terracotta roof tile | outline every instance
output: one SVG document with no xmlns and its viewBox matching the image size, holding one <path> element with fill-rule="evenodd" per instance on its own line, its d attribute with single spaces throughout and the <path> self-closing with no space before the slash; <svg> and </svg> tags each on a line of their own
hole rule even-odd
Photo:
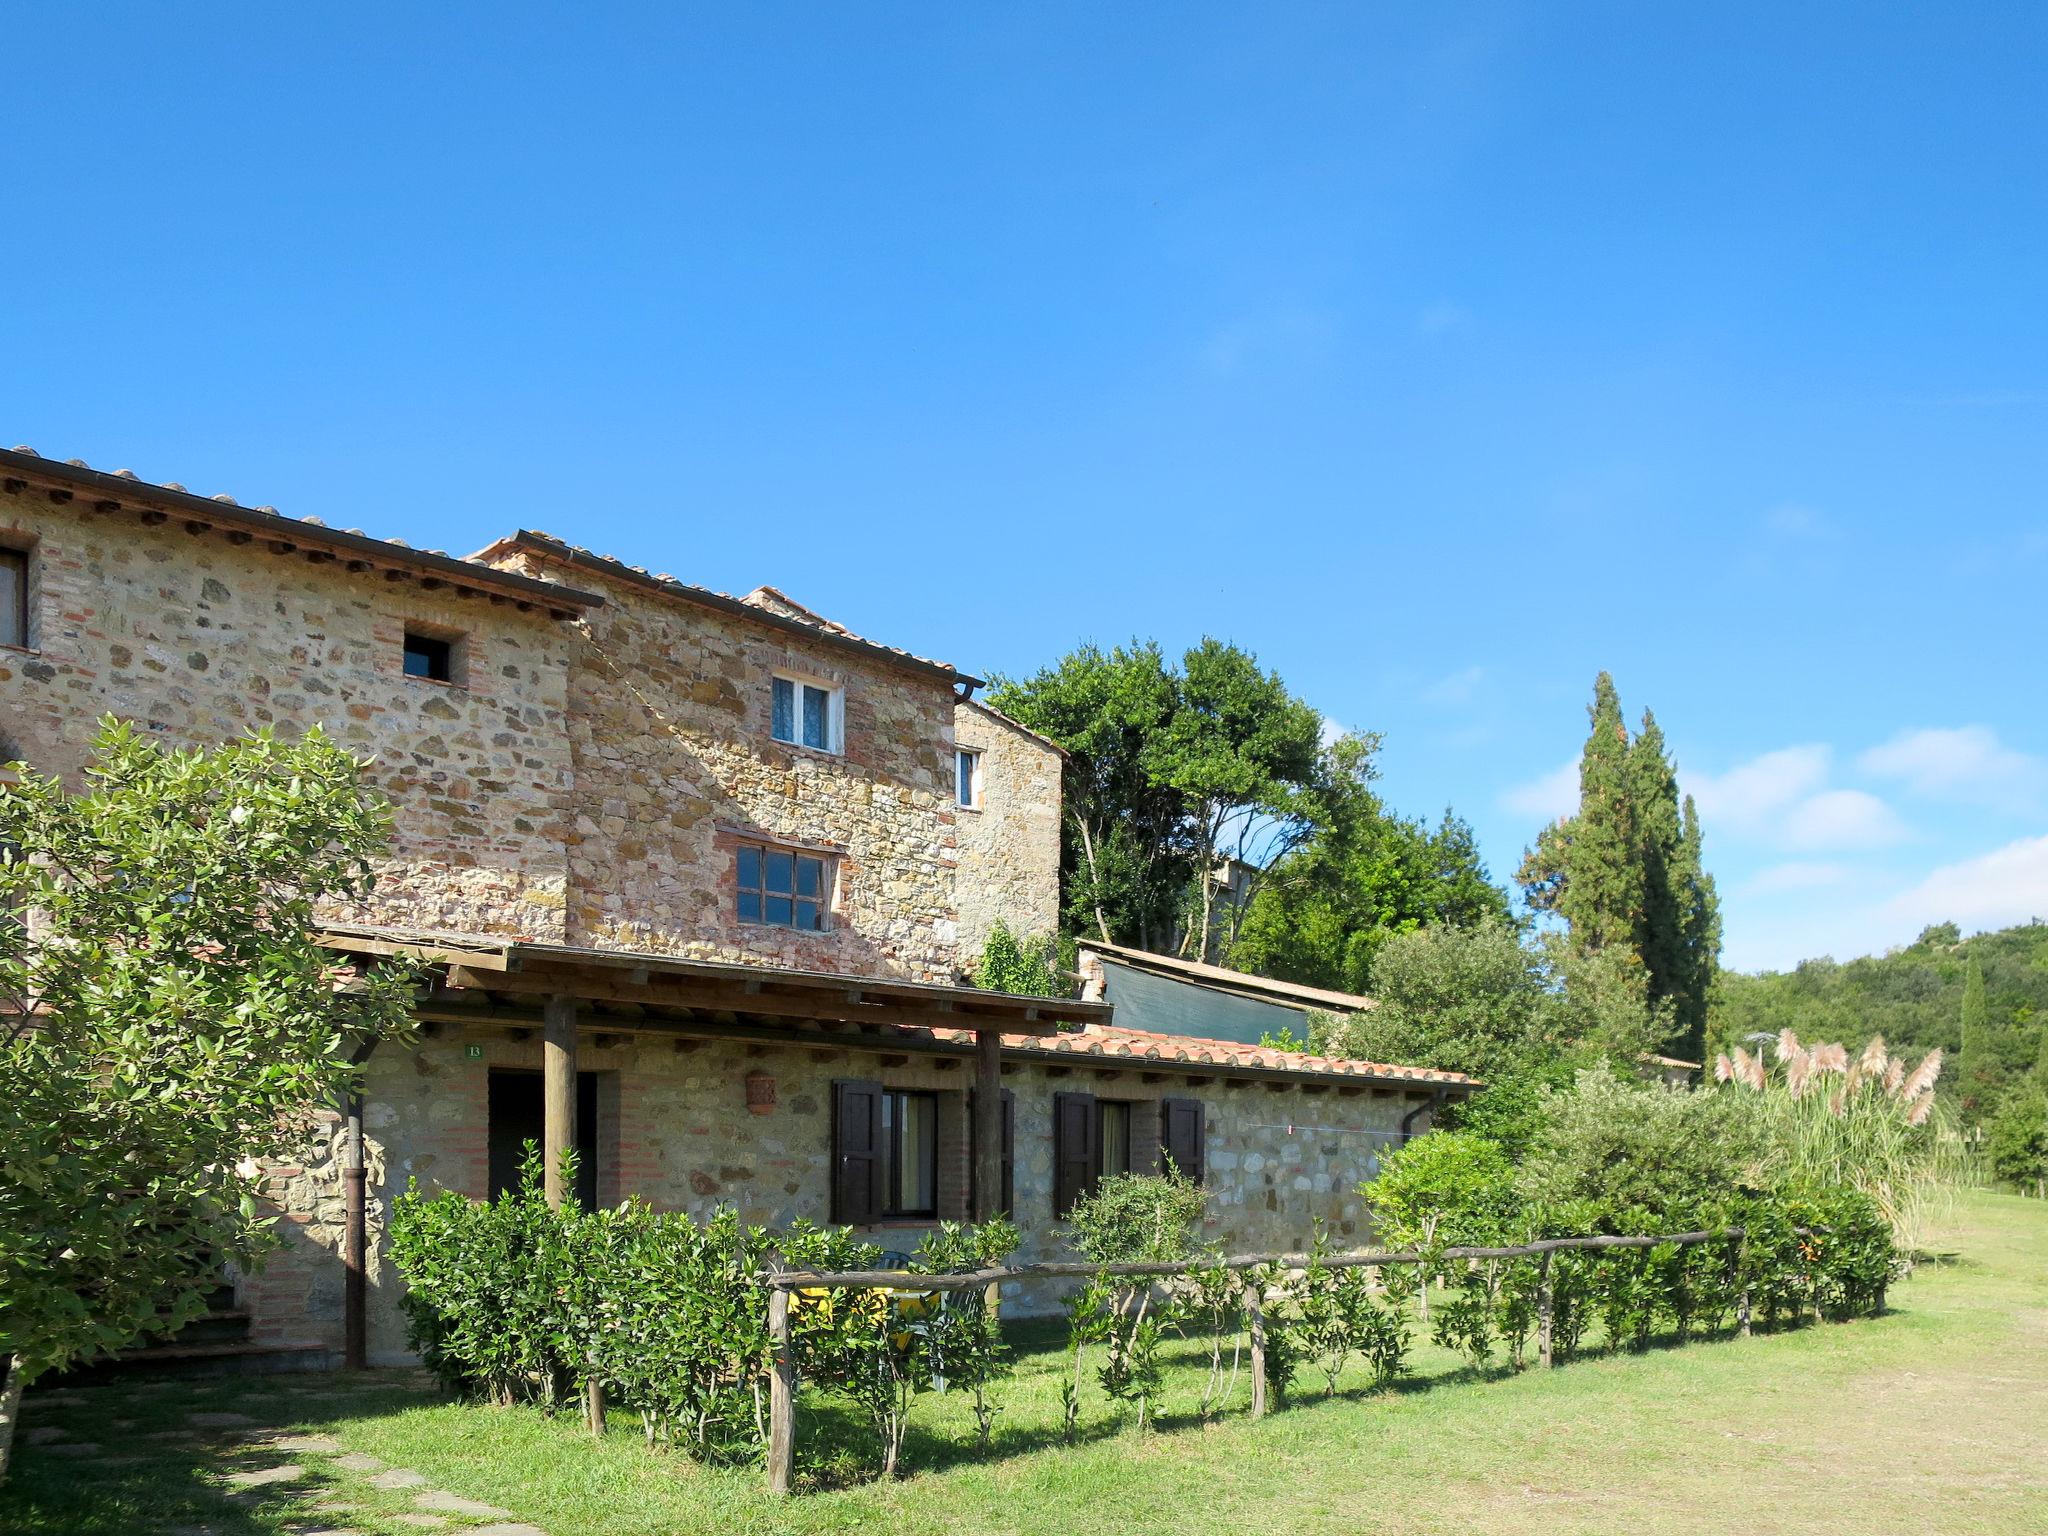
<svg viewBox="0 0 2048 1536">
<path fill-rule="evenodd" d="M 1004 1035 L 1004 1050 L 1023 1055 L 1084 1055 L 1092 1057 L 1259 1069 L 1313 1076 L 1327 1076 L 1415 1082 L 1433 1086 L 1478 1087 L 1476 1080 L 1460 1073 L 1287 1051 L 1230 1041 L 1203 1039 L 1092 1023 L 1079 1030 L 1050 1036 Z M 912 1033 L 967 1046 L 974 1044 L 971 1029 L 937 1029 Z"/>
</svg>

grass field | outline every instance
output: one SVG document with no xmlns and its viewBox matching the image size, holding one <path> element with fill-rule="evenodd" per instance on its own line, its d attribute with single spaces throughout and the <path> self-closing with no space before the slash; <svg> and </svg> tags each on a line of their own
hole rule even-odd
<svg viewBox="0 0 2048 1536">
<path fill-rule="evenodd" d="M 1418 1347 L 1412 1375 L 1393 1390 L 1307 1400 L 1257 1424 L 1239 1414 L 1203 1429 L 1171 1410 L 1191 1407 L 1198 1390 L 1192 1358 L 1173 1376 L 1162 1430 L 1141 1436 L 1112 1425 L 1096 1392 L 1085 1443 L 1057 1443 L 1058 1330 L 1024 1330 L 994 1454 L 978 1459 L 959 1396 L 922 1399 L 907 1451 L 908 1479 L 770 1501 L 757 1474 L 707 1472 L 674 1455 L 648 1452 L 623 1414 L 603 1442 L 530 1409 L 480 1409 L 439 1400 L 415 1382 L 322 1378 L 96 1387 L 24 1407 L 24 1435 L 52 1425 L 63 1437 L 19 1447 L 16 1477 L 0 1494 L 0 1530 L 49 1536 L 270 1535 L 316 1529 L 417 1536 L 415 1489 L 377 1489 L 329 1455 L 290 1455 L 296 1477 L 223 1499 L 223 1476 L 287 1459 L 244 1438 L 265 1429 L 321 1435 L 559 1536 L 697 1532 L 1089 1533 L 1530 1532 L 2048 1532 L 2048 1204 L 1980 1192 L 1965 1197 L 1946 1242 L 1954 1260 L 1920 1267 L 1881 1319 L 1578 1362 L 1550 1373 L 1476 1373 L 1439 1349 Z M 241 1413 L 255 1424 L 193 1433 L 192 1410 Z M 813 1415 L 803 1426 L 813 1448 L 838 1440 L 847 1427 Z M 449 1533 L 485 1522 L 454 1516 Z"/>
</svg>

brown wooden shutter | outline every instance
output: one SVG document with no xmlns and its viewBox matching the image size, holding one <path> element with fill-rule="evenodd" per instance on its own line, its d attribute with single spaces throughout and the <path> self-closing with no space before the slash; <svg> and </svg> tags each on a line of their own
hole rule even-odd
<svg viewBox="0 0 2048 1536">
<path fill-rule="evenodd" d="M 1015 1213 L 1014 1184 L 1015 1152 L 1015 1107 L 1014 1094 L 1005 1088 L 1002 1093 L 1001 1212 L 1014 1220 Z"/>
<path fill-rule="evenodd" d="M 1161 1143 L 1162 1163 L 1168 1161 L 1183 1174 L 1198 1184 L 1205 1180 L 1205 1115 L 1203 1103 L 1192 1099 L 1170 1098 L 1161 1101 Z"/>
<path fill-rule="evenodd" d="M 1095 1186 L 1098 1164 L 1098 1118 L 1095 1097 L 1086 1093 L 1057 1093 L 1053 1101 L 1054 1176 L 1054 1215 L 1063 1217 L 1074 1203 Z"/>
<path fill-rule="evenodd" d="M 842 1080 L 833 1082 L 832 1144 L 833 1148 L 832 1221 L 844 1225 L 865 1225 L 878 1221 L 883 1202 L 884 1150 L 882 1139 L 882 1084 L 870 1081 Z"/>
</svg>

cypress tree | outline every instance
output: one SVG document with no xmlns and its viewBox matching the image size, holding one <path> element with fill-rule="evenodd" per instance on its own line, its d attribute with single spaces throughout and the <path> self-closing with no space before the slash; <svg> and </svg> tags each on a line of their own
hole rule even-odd
<svg viewBox="0 0 2048 1536">
<path fill-rule="evenodd" d="M 1599 675 L 1589 713 L 1591 729 L 1581 758 L 1579 812 L 1543 830 L 1517 874 L 1532 907 L 1565 919 L 1571 950 L 1586 956 L 1617 953 L 1641 972 L 1647 1006 L 1668 1012 L 1673 1026 L 1665 1047 L 1696 1060 L 1703 1054 L 1708 994 L 1717 973 L 1721 926 L 1714 884 L 1704 868 L 1699 817 L 1689 797 L 1681 801 L 1674 767 L 1655 717 L 1646 710 L 1639 733 L 1630 737 L 1611 675 Z"/>
<path fill-rule="evenodd" d="M 1959 1079 L 1964 1110 L 1974 1115 L 1980 1115 L 1989 1108 L 1989 1100 L 1996 1076 L 1995 1065 L 1991 1058 L 1986 998 L 1981 967 L 1975 955 L 1969 958 L 1961 1007 L 1961 1042 Z"/>
<path fill-rule="evenodd" d="M 1722 929 L 1715 882 L 1704 866 L 1701 829 L 1693 797 L 1686 795 L 1682 803 L 1680 848 L 1673 870 L 1673 883 L 1678 895 L 1679 932 L 1684 961 L 1676 997 L 1681 1054 L 1688 1059 L 1705 1060 L 1709 999 L 1717 978 Z"/>
</svg>

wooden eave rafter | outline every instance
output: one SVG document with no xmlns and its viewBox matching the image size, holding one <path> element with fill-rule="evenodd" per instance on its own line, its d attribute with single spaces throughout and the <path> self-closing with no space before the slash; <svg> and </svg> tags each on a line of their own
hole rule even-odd
<svg viewBox="0 0 2048 1536">
<path fill-rule="evenodd" d="M 1052 1035 L 1065 1023 L 1108 1022 L 1109 1004 L 1019 996 L 942 985 L 682 959 L 646 953 L 371 928 L 331 927 L 322 931 L 322 943 L 336 951 L 370 957 L 405 955 L 443 968 L 447 987 L 517 998 L 570 997 L 593 1004 L 649 1009 L 675 1009 L 817 1023 L 821 1026 L 996 1030 L 1015 1035 Z"/>
<path fill-rule="evenodd" d="M 366 535 L 290 518 L 276 512 L 14 450 L 0 449 L 0 488 L 13 493 L 37 488 L 59 503 L 78 502 L 98 515 L 133 515 L 149 526 L 165 526 L 175 520 L 188 535 L 218 534 L 236 545 L 258 543 L 273 555 L 302 558 L 314 564 L 339 563 L 353 574 L 379 573 L 389 582 L 416 581 L 423 590 L 568 619 L 604 602 L 600 595 L 445 555 L 410 548 Z"/>
</svg>

